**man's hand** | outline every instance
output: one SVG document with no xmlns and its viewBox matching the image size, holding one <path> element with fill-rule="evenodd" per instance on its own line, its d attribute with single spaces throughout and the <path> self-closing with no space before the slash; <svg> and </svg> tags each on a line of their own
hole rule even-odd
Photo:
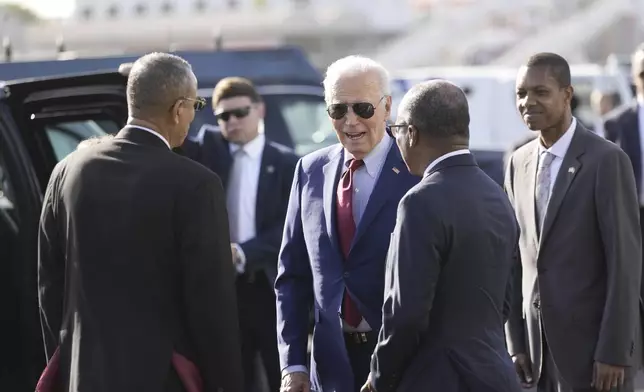
<svg viewBox="0 0 644 392">
<path fill-rule="evenodd" d="M 280 391 L 283 392 L 310 392 L 309 377 L 307 373 L 301 372 L 295 372 L 284 375 L 282 379 Z"/>
<path fill-rule="evenodd" d="M 239 262 L 239 255 L 237 249 L 237 247 L 233 244 L 231 243 L 232 261 L 233 265 L 236 266 Z"/>
<path fill-rule="evenodd" d="M 361 389 L 360 392 L 374 392 L 374 391 L 371 385 L 371 375 L 370 373 L 366 382 Z"/>
<path fill-rule="evenodd" d="M 593 379 L 591 385 L 593 387 L 598 391 L 603 391 L 608 392 L 613 388 L 617 388 L 622 386 L 624 382 L 625 370 L 623 367 L 613 366 L 601 363 L 596 361 L 594 364 L 593 373 Z"/>
<path fill-rule="evenodd" d="M 514 363 L 515 369 L 522 387 L 525 389 L 533 388 L 535 380 L 533 379 L 531 362 L 529 356 L 526 354 L 518 354 L 514 356 L 513 355 L 512 359 Z"/>
</svg>

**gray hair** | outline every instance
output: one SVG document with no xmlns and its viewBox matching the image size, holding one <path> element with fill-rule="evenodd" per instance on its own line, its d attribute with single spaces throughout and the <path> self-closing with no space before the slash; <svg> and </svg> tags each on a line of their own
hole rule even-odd
<svg viewBox="0 0 644 392">
<path fill-rule="evenodd" d="M 326 76 L 323 83 L 325 92 L 325 99 L 328 104 L 335 89 L 335 84 L 342 76 L 353 75 L 362 73 L 375 72 L 378 76 L 378 81 L 381 89 L 382 95 L 387 96 L 391 95 L 390 78 L 389 73 L 384 66 L 372 59 L 358 55 L 351 55 L 335 61 L 326 69 Z"/>
<path fill-rule="evenodd" d="M 190 64 L 182 58 L 171 54 L 154 52 L 141 57 L 133 64 L 129 73 L 127 84 L 127 96 L 130 115 L 135 115 L 139 113 L 153 113 L 170 107 L 178 99 L 186 95 L 194 82 L 194 75 Z"/>
<path fill-rule="evenodd" d="M 436 79 L 413 86 L 405 95 L 400 105 L 401 109 L 407 113 L 410 124 L 415 126 L 419 132 L 433 138 L 444 139 L 454 137 L 464 137 L 469 138 L 469 125 L 470 121 L 468 101 L 464 92 L 456 85 L 446 80 Z"/>
</svg>

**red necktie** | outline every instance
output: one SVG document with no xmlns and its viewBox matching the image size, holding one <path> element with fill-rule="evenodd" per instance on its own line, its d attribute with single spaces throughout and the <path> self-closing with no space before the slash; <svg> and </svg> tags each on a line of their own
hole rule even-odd
<svg viewBox="0 0 644 392">
<path fill-rule="evenodd" d="M 346 263 L 348 259 L 349 252 L 356 230 L 356 225 L 353 216 L 352 200 L 353 190 L 353 174 L 364 162 L 361 160 L 350 159 L 348 168 L 342 175 L 337 190 L 337 226 L 340 246 Z M 344 320 L 352 327 L 356 327 L 360 324 L 362 317 L 347 291 L 345 289 L 343 300 L 342 312 Z"/>
</svg>

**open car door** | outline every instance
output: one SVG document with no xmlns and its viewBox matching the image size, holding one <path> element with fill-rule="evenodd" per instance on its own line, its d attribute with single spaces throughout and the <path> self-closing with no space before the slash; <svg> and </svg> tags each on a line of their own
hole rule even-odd
<svg viewBox="0 0 644 392">
<path fill-rule="evenodd" d="M 0 85 L 0 334 L 3 338 L 0 351 L 0 391 L 33 391 L 45 361 L 38 307 L 37 262 L 37 241 L 38 225 L 43 193 L 54 166 L 77 147 L 82 140 L 117 132 L 127 121 L 127 110 L 125 89 L 127 76 L 114 72 L 6 82 Z"/>
</svg>

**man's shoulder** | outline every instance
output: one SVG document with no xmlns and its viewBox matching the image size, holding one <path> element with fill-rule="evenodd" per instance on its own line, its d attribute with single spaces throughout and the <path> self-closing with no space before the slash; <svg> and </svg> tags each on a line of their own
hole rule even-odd
<svg viewBox="0 0 644 392">
<path fill-rule="evenodd" d="M 511 160 L 515 166 L 519 163 L 524 162 L 531 157 L 539 142 L 539 137 L 536 137 L 528 141 L 516 149 L 511 155 Z"/>
<path fill-rule="evenodd" d="M 616 108 L 611 111 L 604 116 L 604 123 L 619 122 L 629 117 L 637 114 L 637 103 L 635 102 L 633 103 Z"/>
<path fill-rule="evenodd" d="M 275 151 L 275 153 L 285 160 L 286 162 L 295 164 L 299 158 L 299 157 L 292 148 L 279 143 L 273 141 L 267 138 L 266 141 L 266 146 L 271 149 Z"/>
<path fill-rule="evenodd" d="M 301 167 L 303 171 L 307 173 L 312 171 L 323 166 L 339 155 L 342 151 L 343 146 L 339 143 L 326 147 L 320 149 L 312 152 L 308 154 L 301 158 Z"/>
</svg>

